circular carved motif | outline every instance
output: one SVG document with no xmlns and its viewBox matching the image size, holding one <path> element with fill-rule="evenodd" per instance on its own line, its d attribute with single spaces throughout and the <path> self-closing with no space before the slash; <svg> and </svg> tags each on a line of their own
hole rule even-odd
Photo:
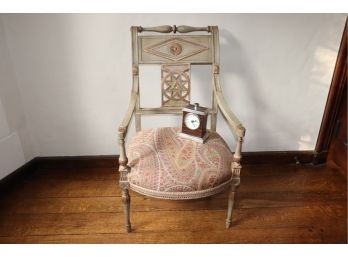
<svg viewBox="0 0 348 257">
<path fill-rule="evenodd" d="M 170 50 L 171 54 L 175 55 L 175 56 L 179 55 L 182 51 L 182 46 L 180 44 L 176 43 L 175 43 L 170 46 Z"/>
</svg>

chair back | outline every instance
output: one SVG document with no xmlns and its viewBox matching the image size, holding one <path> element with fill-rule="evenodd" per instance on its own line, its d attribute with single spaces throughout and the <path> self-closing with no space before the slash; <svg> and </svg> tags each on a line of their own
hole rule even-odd
<svg viewBox="0 0 348 257">
<path fill-rule="evenodd" d="M 190 103 L 191 85 L 191 65 L 211 65 L 212 78 L 219 73 L 219 38 L 217 26 L 198 27 L 182 26 L 177 26 L 172 26 L 145 27 L 135 26 L 131 27 L 132 39 L 132 66 L 133 80 L 132 93 L 137 95 L 135 111 L 135 119 L 136 131 L 141 131 L 141 115 L 170 114 L 182 114 L 182 108 Z M 148 64 L 159 64 L 161 67 L 161 107 L 152 108 L 140 107 L 139 80 L 139 65 L 145 65 Z M 216 131 L 217 107 L 213 90 L 212 105 L 208 111 L 211 117 L 211 130 Z"/>
</svg>

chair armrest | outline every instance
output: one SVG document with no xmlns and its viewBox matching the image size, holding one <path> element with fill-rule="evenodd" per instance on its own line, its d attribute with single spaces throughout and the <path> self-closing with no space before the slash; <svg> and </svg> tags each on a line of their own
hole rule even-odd
<svg viewBox="0 0 348 257">
<path fill-rule="evenodd" d="M 121 186 L 126 188 L 128 187 L 127 174 L 129 171 L 129 167 L 127 166 L 128 160 L 126 153 L 125 146 L 125 139 L 129 125 L 135 109 L 138 97 L 136 93 L 132 91 L 128 108 L 126 113 L 118 129 L 119 143 L 120 147 L 119 168 L 120 176 L 119 181 Z"/>
<path fill-rule="evenodd" d="M 226 121 L 233 133 L 236 138 L 242 138 L 245 136 L 245 132 L 246 130 L 238 119 L 235 115 L 229 108 L 226 101 L 223 96 L 218 79 L 216 79 L 218 78 L 214 79 L 214 92 L 217 104 Z"/>
<path fill-rule="evenodd" d="M 118 129 L 118 131 L 124 135 L 126 134 L 132 117 L 133 116 L 136 105 L 137 99 L 137 94 L 132 91 L 128 108 L 126 113 Z"/>
</svg>

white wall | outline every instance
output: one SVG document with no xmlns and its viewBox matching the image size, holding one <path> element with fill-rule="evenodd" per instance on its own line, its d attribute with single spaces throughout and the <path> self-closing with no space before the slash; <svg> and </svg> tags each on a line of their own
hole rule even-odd
<svg viewBox="0 0 348 257">
<path fill-rule="evenodd" d="M 29 120 L 30 128 L 38 154 L 44 156 L 117 154 L 119 152 L 117 142 L 117 128 L 127 107 L 131 82 L 131 71 L 130 26 L 135 25 L 151 26 L 165 24 L 184 24 L 196 26 L 218 25 L 220 29 L 221 45 L 221 62 L 222 86 L 230 106 L 247 128 L 247 133 L 244 151 L 313 150 L 315 145 L 346 16 L 339 14 L 287 15 L 257 14 L 173 14 L 167 15 L 133 14 L 6 14 L 3 17 L 9 47 L 25 111 Z M 141 68 L 141 76 L 144 70 L 152 70 L 141 82 L 150 82 L 142 86 L 142 105 L 160 102 L 160 75 L 158 70 L 152 71 L 153 67 Z M 210 102 L 207 68 L 199 69 L 195 67 L 193 71 L 193 100 L 205 104 Z M 145 127 L 153 126 L 174 125 L 178 124 L 179 118 L 145 118 Z M 232 147 L 233 143 L 232 136 L 221 118 L 217 128 Z"/>
<path fill-rule="evenodd" d="M 35 155 L 33 144 L 31 140 L 31 136 L 28 130 L 25 114 L 23 109 L 22 102 L 18 87 L 17 88 L 16 78 L 6 41 L 6 37 L 3 26 L 2 21 L 0 16 L 0 179 L 4 177 L 22 165 L 27 161 L 31 160 Z"/>
</svg>

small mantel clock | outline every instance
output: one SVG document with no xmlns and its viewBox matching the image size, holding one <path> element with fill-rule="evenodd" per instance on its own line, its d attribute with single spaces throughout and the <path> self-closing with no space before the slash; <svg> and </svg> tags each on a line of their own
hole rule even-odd
<svg viewBox="0 0 348 257">
<path fill-rule="evenodd" d="M 179 132 L 179 136 L 196 141 L 202 143 L 206 140 L 208 136 L 208 132 L 206 129 L 207 119 L 208 113 L 208 109 L 200 106 L 199 106 L 198 102 L 193 105 L 189 105 L 183 109 L 182 130 L 180 134 Z"/>
</svg>

